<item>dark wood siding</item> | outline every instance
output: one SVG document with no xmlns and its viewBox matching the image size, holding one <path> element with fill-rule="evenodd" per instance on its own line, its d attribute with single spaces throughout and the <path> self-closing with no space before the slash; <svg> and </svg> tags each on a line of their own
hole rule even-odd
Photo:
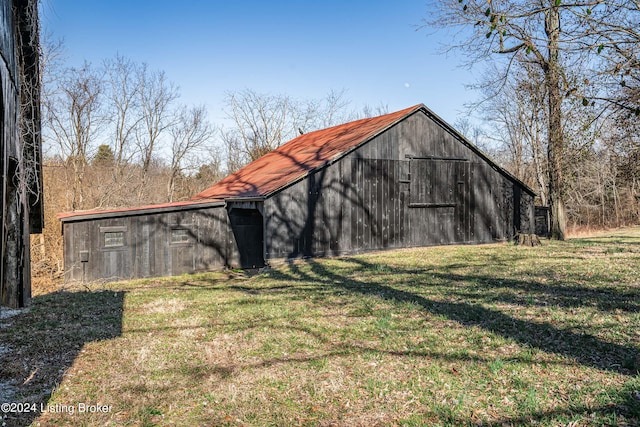
<svg viewBox="0 0 640 427">
<path fill-rule="evenodd" d="M 519 201 L 514 201 L 514 186 L 519 185 L 484 159 L 441 126 L 422 113 L 416 113 L 376 137 L 343 158 L 271 197 L 265 201 L 266 259 L 344 254 L 391 248 L 457 243 L 484 243 L 513 237 L 518 220 L 522 229 L 529 228 L 532 221 L 532 196 L 518 187 Z"/>
<path fill-rule="evenodd" d="M 65 280 L 72 281 L 112 280 L 173 275 L 218 269 L 228 266 L 239 266 L 239 253 L 226 210 L 223 206 L 188 211 L 108 218 L 63 223 L 65 260 Z M 104 247 L 105 232 L 124 232 L 124 245 L 120 247 Z M 176 241 L 171 238 L 176 230 L 186 240 Z"/>
<path fill-rule="evenodd" d="M 13 81 L 15 86 L 17 87 L 18 78 L 17 77 L 16 48 L 16 37 L 12 7 L 13 1 L 2 1 L 0 4 L 0 54 L 1 52 L 0 61 L 3 69 L 3 73 L 8 73 L 5 77 L 7 81 Z"/>
</svg>

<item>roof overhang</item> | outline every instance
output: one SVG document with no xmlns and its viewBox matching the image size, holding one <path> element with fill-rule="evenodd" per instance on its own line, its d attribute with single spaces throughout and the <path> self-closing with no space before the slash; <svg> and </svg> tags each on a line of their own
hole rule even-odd
<svg viewBox="0 0 640 427">
<path fill-rule="evenodd" d="M 158 214 L 186 211 L 205 208 L 224 207 L 226 204 L 224 200 L 204 200 L 196 202 L 191 201 L 187 202 L 179 202 L 166 204 L 150 205 L 141 207 L 117 209 L 100 211 L 91 211 L 64 213 L 58 215 L 58 219 L 64 223 L 92 220 L 136 216 Z"/>
<path fill-rule="evenodd" d="M 264 196 L 249 196 L 245 197 L 239 196 L 241 197 L 232 197 L 226 198 L 223 200 L 227 203 L 244 202 L 263 202 L 267 198 Z"/>
</svg>

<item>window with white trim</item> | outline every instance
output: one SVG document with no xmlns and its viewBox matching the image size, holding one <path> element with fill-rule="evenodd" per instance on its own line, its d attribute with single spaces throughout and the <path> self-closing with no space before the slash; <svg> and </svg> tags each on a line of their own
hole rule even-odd
<svg viewBox="0 0 640 427">
<path fill-rule="evenodd" d="M 191 236 L 189 230 L 181 228 L 176 228 L 171 230 L 171 244 L 189 243 L 191 240 Z"/>
<path fill-rule="evenodd" d="M 113 231 L 109 232 L 104 232 L 104 248 L 111 248 L 120 247 L 124 246 L 125 242 L 124 233 L 123 231 Z"/>
</svg>

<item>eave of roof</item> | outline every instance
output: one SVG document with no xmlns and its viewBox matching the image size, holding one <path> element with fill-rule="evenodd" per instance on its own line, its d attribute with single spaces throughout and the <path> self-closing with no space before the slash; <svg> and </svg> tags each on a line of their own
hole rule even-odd
<svg viewBox="0 0 640 427">
<path fill-rule="evenodd" d="M 225 206 L 225 201 L 220 199 L 202 199 L 197 201 L 192 200 L 135 207 L 103 210 L 96 210 L 80 211 L 60 213 L 57 216 L 60 221 L 65 222 L 72 222 L 92 219 L 111 218 L 127 216 L 133 216 L 153 214 L 173 212 L 223 206 Z"/>
</svg>

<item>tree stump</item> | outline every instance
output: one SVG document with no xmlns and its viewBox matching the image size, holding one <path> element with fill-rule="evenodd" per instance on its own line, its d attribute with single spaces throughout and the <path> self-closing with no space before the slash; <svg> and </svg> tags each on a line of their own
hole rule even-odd
<svg viewBox="0 0 640 427">
<path fill-rule="evenodd" d="M 515 241 L 515 245 L 532 247 L 541 245 L 539 237 L 535 234 L 525 234 L 521 233 L 516 235 Z"/>
</svg>

